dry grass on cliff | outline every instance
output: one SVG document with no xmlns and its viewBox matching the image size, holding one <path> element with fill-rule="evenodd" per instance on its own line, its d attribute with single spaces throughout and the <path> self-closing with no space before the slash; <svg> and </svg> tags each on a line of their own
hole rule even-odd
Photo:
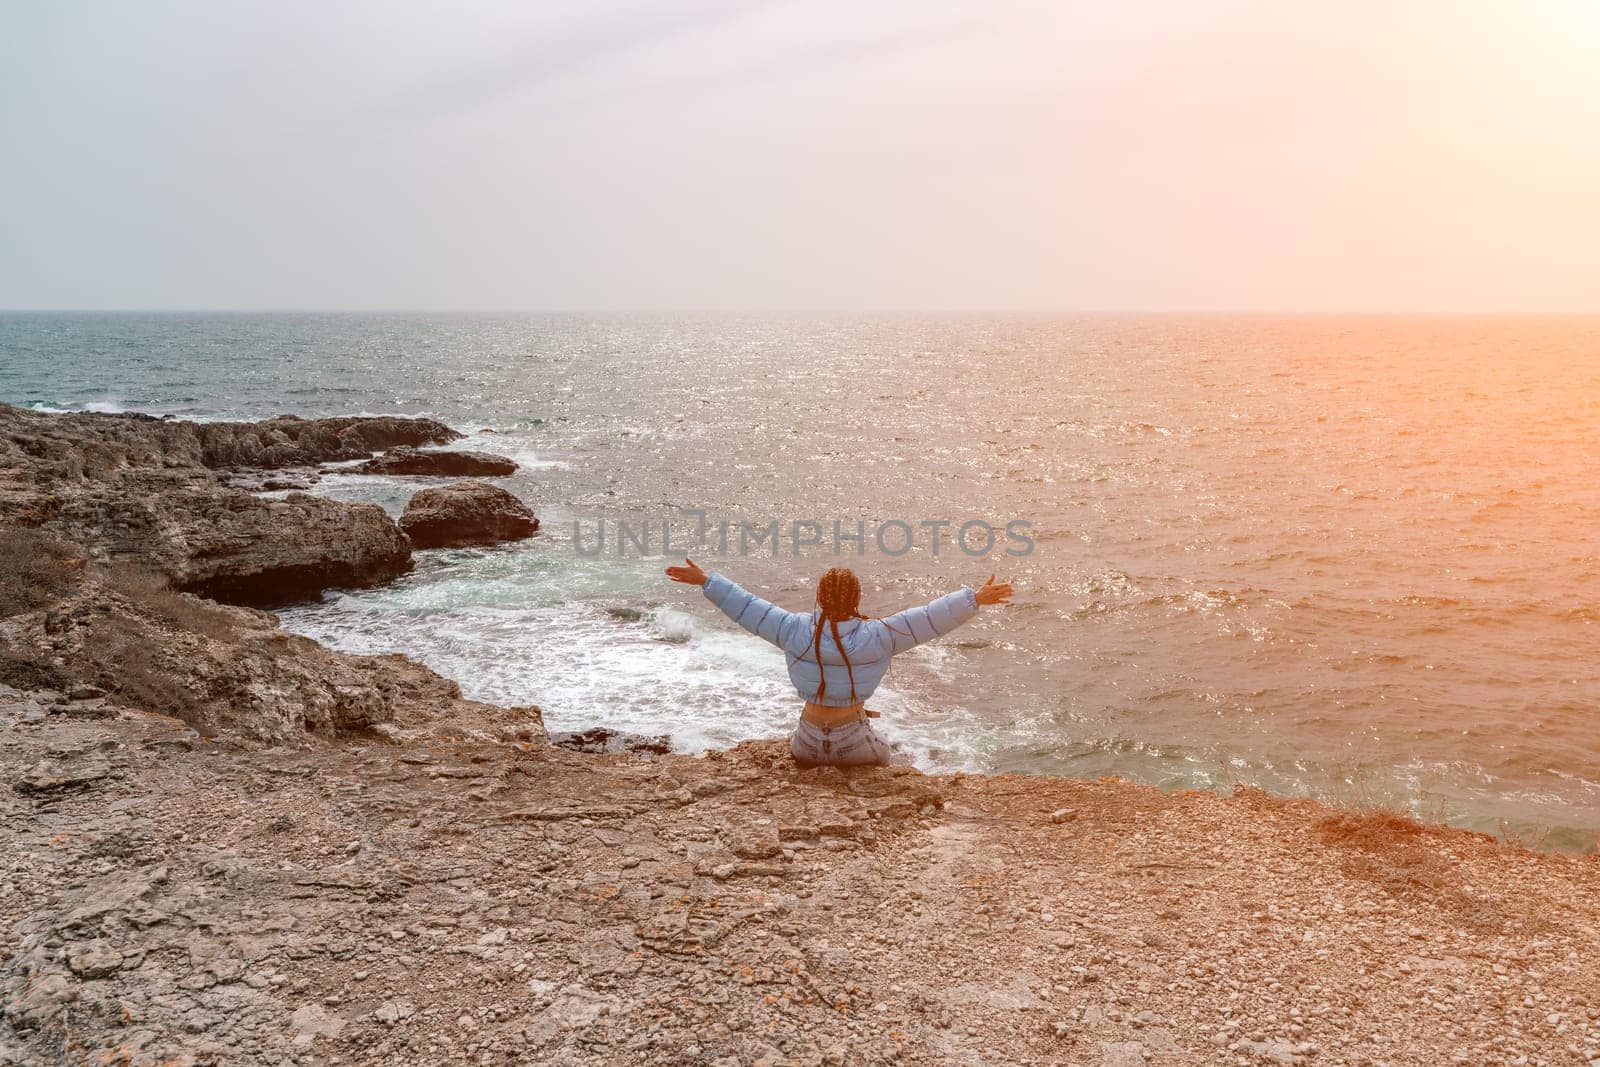
<svg viewBox="0 0 1600 1067">
<path fill-rule="evenodd" d="M 0 684 L 12 686 L 22 690 L 43 689 L 47 690 L 61 688 L 66 682 L 64 676 L 50 664 L 41 662 L 37 658 L 25 653 L 19 653 L 0 642 Z"/>
<path fill-rule="evenodd" d="M 79 664 L 96 684 L 115 693 L 122 702 L 145 710 L 170 715 L 196 727 L 207 720 L 209 708 L 203 694 L 195 693 L 180 680 L 182 676 L 166 659 L 162 642 L 143 621 L 132 617 L 107 615 L 92 620 L 89 638 L 83 643 L 83 661 Z"/>
<path fill-rule="evenodd" d="M 83 552 L 75 546 L 34 529 L 19 527 L 0 527 L 0 619 L 42 608 L 71 593 L 80 583 L 84 561 Z"/>
<path fill-rule="evenodd" d="M 236 621 L 230 609 L 173 589 L 163 575 L 135 564 L 121 563 L 105 568 L 101 576 L 107 587 L 124 598 L 135 612 L 102 616 L 92 621 L 92 638 L 84 643 L 85 665 L 95 677 L 96 683 L 117 693 L 122 700 L 145 709 L 167 714 L 199 728 L 208 720 L 211 709 L 207 694 L 195 692 L 183 680 L 189 676 L 168 660 L 174 639 L 161 636 L 160 630 L 183 632 L 226 642 L 237 636 Z"/>
<path fill-rule="evenodd" d="M 108 586 L 123 596 L 143 614 L 174 628 L 221 639 L 231 637 L 235 630 L 235 621 L 229 609 L 197 596 L 180 592 L 172 588 L 167 578 L 146 568 L 131 564 L 121 563 L 107 568 L 105 579 Z"/>
<path fill-rule="evenodd" d="M 1424 832 L 1424 826 L 1412 817 L 1387 808 L 1373 808 L 1359 811 L 1340 811 L 1320 819 L 1315 826 L 1326 842 L 1373 849 L 1392 846 L 1415 838 Z"/>
</svg>

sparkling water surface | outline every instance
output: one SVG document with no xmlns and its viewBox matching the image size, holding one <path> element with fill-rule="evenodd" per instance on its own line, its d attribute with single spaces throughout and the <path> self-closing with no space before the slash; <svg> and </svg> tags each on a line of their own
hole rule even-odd
<svg viewBox="0 0 1600 1067">
<path fill-rule="evenodd" d="M 493 549 L 420 552 L 415 573 L 384 589 L 342 594 L 280 613 L 286 625 L 344 650 L 406 652 L 457 680 L 475 698 L 542 705 L 553 728 L 599 725 L 669 735 L 686 752 L 787 733 L 797 710 L 778 651 L 734 629 L 693 591 L 664 581 L 661 558 L 582 558 L 573 549 L 574 520 L 592 545 L 596 519 L 656 522 L 690 508 L 733 521 L 856 520 L 1029 519 L 1037 547 L 1029 557 L 968 560 L 946 541 L 934 557 L 925 531 L 907 556 L 850 556 L 879 615 L 997 572 L 1019 584 L 1018 602 L 898 661 L 878 699 L 885 731 L 924 767 L 1130 777 L 1170 788 L 1256 784 L 1278 793 L 1407 806 L 1422 815 L 1567 848 L 1591 848 L 1600 829 L 1600 550 L 1600 318 L 817 317 L 333 314 L 12 314 L 0 315 L 0 400 L 47 410 L 140 410 L 198 419 L 370 413 L 431 414 L 524 466 L 504 483 L 535 506 L 545 526 L 533 541 Z M 700 562 L 791 608 L 807 608 L 816 574 L 836 561 L 824 546 L 796 557 L 783 552 Z M 425 480 L 331 474 L 316 491 L 398 509 Z"/>
</svg>

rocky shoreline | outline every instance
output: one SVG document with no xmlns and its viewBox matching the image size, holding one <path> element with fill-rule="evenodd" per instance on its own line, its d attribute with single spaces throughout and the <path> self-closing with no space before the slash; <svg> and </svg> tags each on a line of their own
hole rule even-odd
<svg viewBox="0 0 1600 1067">
<path fill-rule="evenodd" d="M 418 502 L 417 521 L 296 492 L 274 500 L 242 487 L 309 483 L 324 462 L 491 478 L 510 460 L 440 450 L 460 435 L 427 419 L 348 419 L 200 425 L 133 416 L 45 415 L 0 405 L 0 1063 L 475 1064 L 1289 1064 L 1600 1064 L 1600 859 L 1532 853 L 1489 837 L 1259 794 L 1170 794 L 1116 780 L 924 775 L 906 768 L 798 771 L 777 744 L 752 742 L 699 760 L 587 733 L 552 745 L 535 708 L 498 708 L 462 699 L 458 686 L 402 656 L 350 657 L 284 632 L 257 606 L 390 579 L 410 568 L 414 528 L 456 544 L 532 534 L 538 522 L 522 503 L 487 482 Z"/>
</svg>

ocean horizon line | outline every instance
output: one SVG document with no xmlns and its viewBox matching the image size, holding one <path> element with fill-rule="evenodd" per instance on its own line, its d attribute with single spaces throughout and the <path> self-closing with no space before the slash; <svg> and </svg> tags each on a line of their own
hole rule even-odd
<svg viewBox="0 0 1600 1067">
<path fill-rule="evenodd" d="M 638 308 L 388 307 L 133 307 L 0 307 L 0 315 L 421 315 L 633 316 L 676 317 L 870 317 L 969 318 L 1000 317 L 1031 318 L 1325 318 L 1376 319 L 1433 318 L 1504 319 L 1541 318 L 1600 318 L 1600 308 L 1588 309 L 1130 309 L 1105 308 L 1061 309 L 991 308 L 939 309 L 894 308 Z"/>
</svg>

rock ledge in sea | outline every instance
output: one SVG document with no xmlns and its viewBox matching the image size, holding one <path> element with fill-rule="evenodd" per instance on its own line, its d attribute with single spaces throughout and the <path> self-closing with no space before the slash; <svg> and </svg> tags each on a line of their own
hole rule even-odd
<svg viewBox="0 0 1600 1067">
<path fill-rule="evenodd" d="M 314 598 L 328 588 L 372 588 L 411 570 L 411 546 L 398 526 L 378 504 L 350 504 L 296 492 L 280 499 L 246 496 L 193 517 L 186 544 L 191 554 L 171 568 L 175 587 L 231 604 L 269 606 Z"/>
<path fill-rule="evenodd" d="M 458 547 L 490 544 L 525 538 L 537 531 L 540 522 L 530 508 L 510 492 L 480 481 L 464 481 L 419 492 L 412 497 L 398 523 L 416 548 Z"/>
<path fill-rule="evenodd" d="M 374 586 L 410 570 L 410 543 L 382 508 L 293 493 L 280 500 L 265 498 L 227 484 L 254 469 L 307 468 L 320 462 L 364 458 L 378 449 L 450 440 L 461 435 L 438 422 L 390 417 L 305 420 L 285 416 L 259 423 L 200 424 L 123 415 L 37 413 L 0 403 L 0 524 L 37 528 L 82 546 L 89 562 L 130 563 L 160 573 L 176 587 L 232 603 L 266 605 L 313 597 L 328 588 Z"/>
<path fill-rule="evenodd" d="M 392 416 L 342 417 L 308 420 L 287 414 L 257 423 L 195 423 L 177 422 L 160 424 L 194 431 L 202 446 L 201 460 L 207 467 L 273 469 L 366 458 L 381 450 L 454 441 L 464 435 L 435 420 Z"/>
<path fill-rule="evenodd" d="M 356 473 L 416 476 L 475 477 L 511 475 L 518 469 L 517 464 L 508 458 L 484 452 L 459 450 L 423 450 L 399 446 L 354 468 Z"/>
</svg>

